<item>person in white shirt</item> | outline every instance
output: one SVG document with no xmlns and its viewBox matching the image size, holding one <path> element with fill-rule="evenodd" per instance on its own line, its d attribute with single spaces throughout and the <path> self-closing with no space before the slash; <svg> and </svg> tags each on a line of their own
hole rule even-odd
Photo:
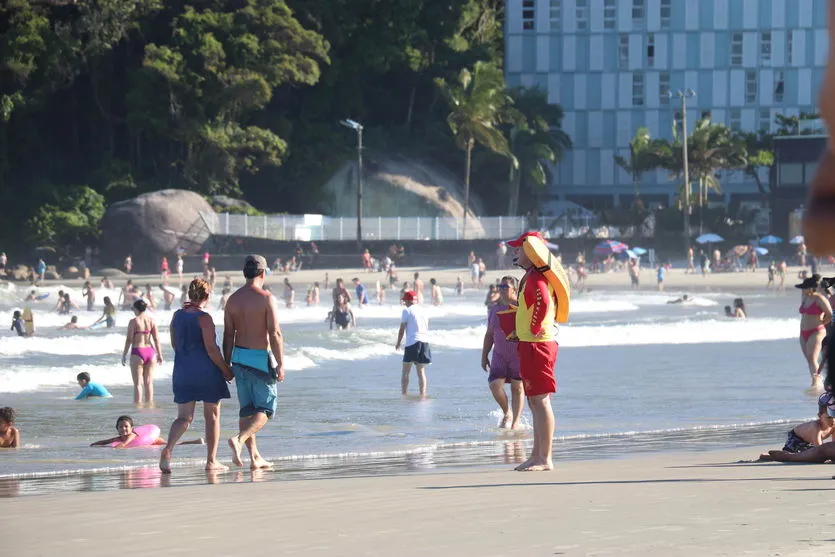
<svg viewBox="0 0 835 557">
<path fill-rule="evenodd" d="M 399 350 L 404 338 L 404 333 L 406 339 L 403 360 L 401 386 L 403 395 L 407 394 L 412 363 L 416 367 L 421 398 L 426 396 L 427 383 L 425 375 L 425 366 L 431 364 L 431 354 L 430 347 L 427 341 L 428 325 L 428 319 L 424 312 L 423 307 L 417 304 L 417 294 L 410 290 L 403 293 L 402 300 L 406 306 L 402 313 L 401 321 L 395 350 Z"/>
</svg>

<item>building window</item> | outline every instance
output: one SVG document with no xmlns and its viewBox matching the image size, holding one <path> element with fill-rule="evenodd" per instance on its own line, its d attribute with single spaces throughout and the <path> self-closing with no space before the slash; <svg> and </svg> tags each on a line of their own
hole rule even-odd
<svg viewBox="0 0 835 557">
<path fill-rule="evenodd" d="M 776 103 L 782 103 L 784 100 L 785 83 L 783 71 L 776 71 L 774 75 L 775 82 L 774 93 L 774 99 Z"/>
<path fill-rule="evenodd" d="M 772 58 L 772 36 L 771 32 L 762 32 L 760 39 L 760 53 L 761 63 L 764 65 L 770 65 Z"/>
<path fill-rule="evenodd" d="M 523 0 L 522 5 L 522 22 L 523 30 L 535 30 L 535 0 Z"/>
<path fill-rule="evenodd" d="M 793 62 L 793 31 L 788 31 L 787 34 L 787 57 L 786 55 L 787 62 L 790 66 Z"/>
<path fill-rule="evenodd" d="M 655 45 L 654 34 L 650 33 L 647 37 L 647 63 L 650 68 L 654 67 Z"/>
<path fill-rule="evenodd" d="M 632 23 L 634 29 L 644 29 L 645 7 L 645 0 L 633 0 L 632 13 Z"/>
<path fill-rule="evenodd" d="M 584 30 L 588 29 L 588 0 L 576 0 L 576 24 L 577 30 Z"/>
<path fill-rule="evenodd" d="M 756 71 L 748 70 L 746 73 L 746 103 L 751 104 L 756 103 L 757 97 L 757 78 Z"/>
<path fill-rule="evenodd" d="M 672 9 L 671 4 L 672 0 L 661 0 L 660 11 L 660 25 L 662 29 L 666 29 L 670 28 L 671 19 L 672 13 Z"/>
<path fill-rule="evenodd" d="M 733 33 L 731 39 L 731 67 L 741 67 L 743 62 L 743 37 L 742 33 Z"/>
<path fill-rule="evenodd" d="M 741 130 L 741 109 L 737 108 L 731 108 L 729 112 L 729 126 L 732 130 L 737 131 Z"/>
<path fill-rule="evenodd" d="M 604 29 L 616 29 L 616 16 L 617 12 L 615 0 L 605 0 L 604 7 Z"/>
<path fill-rule="evenodd" d="M 759 112 L 759 123 L 758 128 L 759 130 L 769 132 L 771 124 L 771 119 L 770 110 L 766 109 L 761 109 Z"/>
<path fill-rule="evenodd" d="M 633 75 L 632 84 L 632 98 L 633 106 L 639 107 L 644 105 L 644 74 L 635 72 Z"/>
<path fill-rule="evenodd" d="M 670 101 L 670 74 L 667 72 L 661 72 L 659 75 L 659 85 L 660 105 L 669 105 Z"/>
<path fill-rule="evenodd" d="M 562 0 L 550 0 L 550 27 L 551 31 L 560 31 L 562 27 L 561 23 L 562 9 Z"/>
<path fill-rule="evenodd" d="M 619 64 L 621 68 L 627 68 L 629 59 L 629 37 L 625 34 L 621 34 L 619 40 Z"/>
<path fill-rule="evenodd" d="M 804 185 L 804 178 L 803 173 L 804 169 L 804 165 L 799 163 L 783 163 L 779 165 L 779 181 L 782 186 L 783 184 L 790 185 Z"/>
</svg>

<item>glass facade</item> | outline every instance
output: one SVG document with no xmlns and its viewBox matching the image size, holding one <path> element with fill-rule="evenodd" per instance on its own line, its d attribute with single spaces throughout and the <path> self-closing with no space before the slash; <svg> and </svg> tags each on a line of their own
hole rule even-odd
<svg viewBox="0 0 835 557">
<path fill-rule="evenodd" d="M 829 48 L 825 0 L 506 0 L 505 69 L 508 86 L 537 86 L 546 91 L 550 102 L 561 104 L 566 113 L 564 127 L 574 140 L 574 149 L 551 171 L 551 194 L 561 197 L 607 196 L 616 204 L 621 196 L 632 196 L 631 178 L 613 163 L 613 154 L 628 155 L 628 144 L 638 127 L 646 127 L 654 137 L 670 138 L 676 114 L 681 112 L 680 100 L 668 98 L 667 93 L 693 88 L 697 97 L 688 100 L 688 129 L 703 114 L 709 114 L 713 121 L 748 131 L 774 126 L 774 114 L 794 115 L 813 111 Z M 665 172 L 659 171 L 643 177 L 641 193 L 666 196 L 671 200 L 675 189 Z M 725 194 L 757 193 L 755 182 L 738 172 L 721 178 Z"/>
</svg>

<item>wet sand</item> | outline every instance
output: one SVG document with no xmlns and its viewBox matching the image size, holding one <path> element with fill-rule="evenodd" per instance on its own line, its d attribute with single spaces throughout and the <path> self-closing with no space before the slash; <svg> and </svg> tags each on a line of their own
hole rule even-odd
<svg viewBox="0 0 835 557">
<path fill-rule="evenodd" d="M 3 544 L 4 554 L 19 556 L 82 554 L 88 557 L 119 555 L 328 555 L 372 556 L 605 555 L 712 556 L 771 555 L 794 556 L 831 555 L 835 549 L 830 515 L 833 465 L 737 464 L 737 460 L 754 458 L 764 447 L 713 453 L 656 455 L 625 460 L 559 463 L 553 473 L 516 473 L 504 467 L 427 474 L 316 480 L 259 482 L 250 472 L 231 472 L 241 483 L 92 493 L 74 493 L 7 499 L 2 502 L 7 517 Z"/>
</svg>

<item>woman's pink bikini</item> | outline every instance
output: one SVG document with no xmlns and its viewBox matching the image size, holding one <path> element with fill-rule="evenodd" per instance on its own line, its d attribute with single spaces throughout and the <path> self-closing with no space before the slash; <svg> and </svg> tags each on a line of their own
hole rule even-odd
<svg viewBox="0 0 835 557">
<path fill-rule="evenodd" d="M 135 355 L 141 358 L 144 364 L 148 364 L 152 362 L 155 355 L 155 351 L 153 347 L 149 346 L 145 347 L 133 347 L 130 354 Z M 150 334 L 151 331 L 136 331 L 134 334 L 136 335 L 143 334 Z"/>
<path fill-rule="evenodd" d="M 823 312 L 817 305 L 817 303 L 813 303 L 812 305 L 808 306 L 801 305 L 799 309 L 800 314 L 820 316 Z M 802 340 L 805 342 L 819 331 L 825 330 L 825 326 L 822 324 L 812 329 L 801 330 L 800 332 Z"/>
</svg>

